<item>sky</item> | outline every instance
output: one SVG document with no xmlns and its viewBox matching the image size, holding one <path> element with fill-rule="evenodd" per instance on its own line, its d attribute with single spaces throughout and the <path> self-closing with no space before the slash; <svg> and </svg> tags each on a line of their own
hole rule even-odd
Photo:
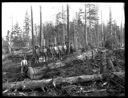
<svg viewBox="0 0 128 98">
<path fill-rule="evenodd" d="M 56 15 L 57 13 L 62 11 L 62 5 L 63 7 L 63 8 L 66 12 L 66 6 L 68 3 L 69 7 L 69 13 L 70 17 L 69 18 L 71 22 L 74 17 L 75 19 L 75 14 L 80 10 L 78 9 L 83 9 L 84 12 L 84 10 L 85 2 L 80 2 L 67 3 L 63 3 L 55 2 L 57 3 L 43 2 L 33 3 L 27 2 L 22 3 L 24 2 L 12 2 L 4 3 L 3 1 L 2 6 L 2 37 L 5 37 L 7 34 L 7 30 L 11 30 L 13 24 L 14 25 L 17 21 L 22 29 L 25 16 L 27 10 L 30 17 L 30 8 L 32 5 L 33 11 L 33 23 L 35 24 L 39 24 L 40 18 L 40 10 L 39 6 L 43 7 L 42 8 L 42 22 L 43 24 L 47 22 L 52 22 L 54 25 L 56 20 Z M 120 26 L 122 20 L 122 24 L 124 25 L 125 21 L 124 3 L 102 3 L 104 2 L 99 3 L 91 2 L 98 5 L 99 12 L 98 14 L 100 19 L 101 16 L 101 12 L 102 10 L 102 21 L 106 24 L 108 22 L 109 18 L 109 8 L 111 8 L 112 14 L 112 18 L 116 20 L 117 24 L 118 25 Z M 86 2 L 86 3 L 90 3 L 88 2 Z M 101 20 L 99 21 L 100 22 Z"/>
</svg>

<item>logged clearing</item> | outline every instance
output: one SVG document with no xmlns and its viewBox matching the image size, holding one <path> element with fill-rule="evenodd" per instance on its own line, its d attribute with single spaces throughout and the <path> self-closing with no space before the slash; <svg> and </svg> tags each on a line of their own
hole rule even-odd
<svg viewBox="0 0 128 98">
<path fill-rule="evenodd" d="M 103 61 L 103 58 L 100 51 L 96 53 L 94 57 L 89 57 L 85 59 L 78 59 L 77 56 L 81 55 L 79 54 L 69 55 L 62 60 L 51 62 L 47 62 L 47 64 L 38 64 L 38 70 L 36 75 L 36 73 L 28 76 L 30 76 L 29 78 L 25 78 L 21 76 L 20 69 L 20 62 L 14 61 L 11 60 L 15 58 L 5 58 L 7 59 L 2 62 L 2 67 L 3 75 L 2 73 L 3 85 L 3 95 L 8 96 L 60 96 L 113 96 L 111 95 L 118 96 L 123 96 L 125 93 L 124 81 L 125 75 L 125 67 L 124 54 L 124 50 L 120 49 L 116 50 L 113 50 L 110 55 L 106 56 L 106 62 Z M 34 67 L 32 67 L 37 69 L 37 65 L 33 65 Z M 30 71 L 34 70 L 30 67 L 29 71 Z M 101 66 L 106 66 L 102 68 Z"/>
</svg>

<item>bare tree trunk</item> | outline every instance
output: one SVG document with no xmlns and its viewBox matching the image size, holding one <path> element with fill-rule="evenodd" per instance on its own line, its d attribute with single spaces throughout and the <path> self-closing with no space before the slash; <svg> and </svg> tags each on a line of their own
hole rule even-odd
<svg viewBox="0 0 128 98">
<path fill-rule="evenodd" d="M 97 35 L 97 43 L 99 44 L 97 44 L 99 48 L 100 41 L 99 38 L 100 40 L 99 34 L 100 36 L 98 28 L 99 23 L 98 25 L 98 19 L 97 22 L 97 31 L 96 29 Z"/>
<path fill-rule="evenodd" d="M 104 23 L 103 26 L 103 35 L 104 47 L 105 47 L 106 35 L 104 31 Z"/>
<path fill-rule="evenodd" d="M 102 18 L 102 10 L 101 13 L 101 31 L 102 37 L 101 35 L 102 38 L 101 39 L 103 44 L 104 42 L 103 43 L 104 40 L 104 36 L 103 31 Z M 102 44 L 102 48 L 104 45 Z"/>
<path fill-rule="evenodd" d="M 45 44 L 44 40 L 45 42 L 44 35 L 44 31 L 42 29 L 42 37 L 41 42 L 42 40 L 41 46 L 44 46 L 44 42 Z M 44 29 L 44 26 L 43 27 Z"/>
<path fill-rule="evenodd" d="M 76 44 L 75 41 L 75 21 L 73 24 L 73 30 L 74 28 L 73 32 L 74 30 L 73 35 L 73 44 L 75 49 L 76 49 L 75 44 Z"/>
<path fill-rule="evenodd" d="M 78 24 L 78 20 L 77 22 L 78 18 L 77 16 L 78 16 L 76 11 L 76 21 L 75 30 L 76 28 L 75 37 L 75 47 L 77 51 L 78 47 L 78 38 L 77 34 L 78 30 L 77 28 Z"/>
<path fill-rule="evenodd" d="M 89 30 L 90 40 L 90 44 L 92 40 L 91 27 L 91 23 L 90 16 L 90 12 L 89 14 Z M 90 11 L 90 3 L 89 5 L 89 13 Z"/>
<path fill-rule="evenodd" d="M 41 42 L 42 34 L 41 36 L 42 30 L 42 9 L 40 5 L 40 44 L 39 44 L 41 48 Z"/>
<path fill-rule="evenodd" d="M 13 16 L 12 19 L 12 30 L 11 34 L 8 34 L 9 38 L 9 52 L 12 53 L 12 36 L 11 35 L 13 31 Z M 9 31 L 9 33 L 10 33 L 10 32 Z"/>
<path fill-rule="evenodd" d="M 87 34 L 87 27 L 86 20 L 87 22 L 86 17 L 86 3 L 85 6 L 85 44 L 88 45 Z M 83 47 L 86 48 L 86 47 L 87 46 Z"/>
<path fill-rule="evenodd" d="M 63 5 L 62 8 L 62 27 L 63 39 L 63 43 L 65 43 L 65 38 L 64 25 L 64 16 Z"/>
<path fill-rule="evenodd" d="M 54 44 L 57 45 L 57 40 L 55 36 L 54 40 Z"/>
<path fill-rule="evenodd" d="M 34 44 L 34 40 L 33 27 L 33 14 L 32 5 L 31 8 L 31 22 L 32 34 L 32 45 L 34 56 L 35 54 Z"/>
<path fill-rule="evenodd" d="M 35 30 L 35 34 L 36 32 L 35 37 L 35 43 L 38 44 L 38 39 L 37 30 L 36 23 L 34 26 Z"/>
<path fill-rule="evenodd" d="M 69 6 L 67 4 L 67 30 L 68 42 L 68 53 L 70 53 L 70 47 L 69 49 L 70 45 L 70 40 L 69 27 Z"/>
<path fill-rule="evenodd" d="M 112 37 L 112 17 L 111 12 L 111 8 L 109 8 L 109 15 L 110 27 L 110 33 Z"/>
</svg>

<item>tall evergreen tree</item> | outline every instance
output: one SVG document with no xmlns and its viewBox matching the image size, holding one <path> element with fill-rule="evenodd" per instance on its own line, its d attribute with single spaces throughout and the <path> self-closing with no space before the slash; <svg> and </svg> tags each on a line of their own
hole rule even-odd
<svg viewBox="0 0 128 98">
<path fill-rule="evenodd" d="M 98 21 L 98 9 L 96 5 L 92 4 L 87 4 L 88 9 L 87 13 L 88 13 L 87 19 L 88 19 L 89 26 L 89 30 L 88 35 L 89 36 L 88 39 L 89 43 L 92 44 L 96 41 L 94 40 L 93 39 L 95 34 L 94 33 L 94 32 L 96 28 L 95 29 L 96 26 L 94 25 L 97 25 Z"/>
<path fill-rule="evenodd" d="M 29 38 L 30 26 L 30 19 L 27 11 L 26 11 L 24 23 L 23 30 L 23 38 L 26 43 L 26 45 L 29 45 Z"/>
</svg>

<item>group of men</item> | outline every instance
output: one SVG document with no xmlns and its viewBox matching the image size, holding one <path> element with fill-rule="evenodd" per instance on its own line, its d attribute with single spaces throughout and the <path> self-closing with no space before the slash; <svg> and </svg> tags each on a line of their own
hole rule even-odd
<svg viewBox="0 0 128 98">
<path fill-rule="evenodd" d="M 73 49 L 74 51 L 73 46 L 71 43 L 69 48 L 69 44 L 67 43 L 62 45 L 61 44 L 57 45 L 54 44 L 53 46 L 51 45 L 48 46 L 50 47 L 43 47 L 45 46 L 41 47 L 36 46 L 35 49 L 35 53 L 37 61 L 38 62 L 45 62 L 49 60 L 54 60 L 61 59 L 61 61 L 63 57 L 69 53 L 73 53 Z M 67 51 L 70 50 L 70 52 Z"/>
<path fill-rule="evenodd" d="M 44 47 L 35 46 L 35 53 L 34 57 L 35 57 L 34 63 L 44 63 L 48 61 L 49 60 L 56 60 L 61 59 L 61 61 L 63 57 L 68 54 L 72 54 L 74 50 L 72 43 L 71 42 L 70 47 L 68 43 L 67 43 L 62 45 L 58 44 L 60 45 L 56 45 L 54 44 L 53 46 L 51 45 L 48 46 L 50 47 L 46 47 L 42 46 Z M 21 62 L 21 73 L 26 73 L 27 71 L 28 62 L 26 57 L 24 54 L 23 60 Z M 70 49 L 70 53 L 69 51 Z"/>
</svg>

